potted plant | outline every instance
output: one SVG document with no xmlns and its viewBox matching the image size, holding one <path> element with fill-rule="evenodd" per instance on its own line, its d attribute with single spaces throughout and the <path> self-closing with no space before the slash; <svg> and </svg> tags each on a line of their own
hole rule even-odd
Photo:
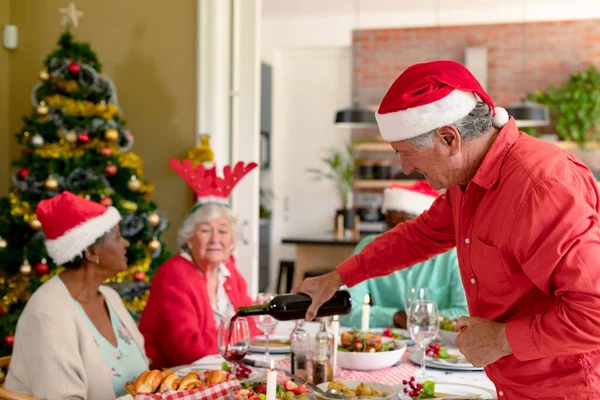
<svg viewBox="0 0 600 400">
<path fill-rule="evenodd" d="M 594 173 L 597 179 L 600 179 L 600 152 L 598 144 L 600 137 L 600 72 L 595 66 L 591 66 L 585 70 L 572 73 L 569 80 L 560 87 L 550 86 L 544 91 L 539 90 L 529 95 L 529 99 L 547 106 L 551 114 L 551 118 L 555 125 L 556 131 L 563 141 L 568 143 L 562 143 L 562 147 L 569 150 L 582 160 Z"/>
<path fill-rule="evenodd" d="M 310 168 L 305 171 L 312 174 L 315 180 L 321 180 L 326 179 L 331 181 L 334 185 L 339 196 L 341 209 L 337 210 L 336 215 L 342 214 L 344 218 L 344 229 L 354 229 L 353 193 L 354 173 L 354 153 L 352 145 L 346 144 L 344 150 L 333 148 L 328 149 L 328 156 L 322 158 L 322 162 L 326 165 L 324 169 Z"/>
</svg>

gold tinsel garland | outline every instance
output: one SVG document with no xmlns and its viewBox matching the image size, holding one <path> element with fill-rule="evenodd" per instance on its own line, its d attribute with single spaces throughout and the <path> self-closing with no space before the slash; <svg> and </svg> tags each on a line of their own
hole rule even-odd
<svg viewBox="0 0 600 400">
<path fill-rule="evenodd" d="M 137 297 L 136 297 L 131 301 L 129 301 L 123 300 L 123 302 L 127 308 L 135 312 L 140 313 L 144 310 L 145 306 L 146 306 L 149 295 L 149 290 L 146 290 L 142 296 L 141 298 Z"/>
<path fill-rule="evenodd" d="M 132 280 L 135 273 L 140 271 L 146 273 L 150 267 L 152 260 L 152 258 L 148 253 L 145 258 L 139 260 L 130 266 L 125 270 L 119 273 L 114 277 L 110 278 L 107 282 L 116 283 L 120 283 L 124 281 Z M 148 279 L 146 276 L 146 282 Z"/>
<path fill-rule="evenodd" d="M 80 90 L 81 86 L 78 82 L 73 80 L 56 79 L 54 80 L 53 80 L 56 86 L 63 91 L 69 93 Z"/>
<path fill-rule="evenodd" d="M 120 153 L 119 151 L 118 157 L 121 168 L 128 168 L 134 171 L 137 177 L 142 177 L 143 173 L 143 166 L 142 161 L 138 155 L 130 152 L 126 153 Z"/>
<path fill-rule="evenodd" d="M 111 104 L 94 103 L 86 100 L 75 100 L 59 94 L 55 94 L 44 98 L 44 101 L 53 108 L 61 109 L 70 116 L 79 117 L 94 117 L 98 116 L 108 120 L 114 119 L 114 117 L 119 115 L 119 111 L 118 108 Z"/>
<path fill-rule="evenodd" d="M 195 166 L 201 163 L 212 163 L 214 160 L 214 154 L 210 146 L 210 136 L 202 136 L 200 140 L 200 145 L 188 150 L 186 158 L 190 160 L 194 166 Z"/>
<path fill-rule="evenodd" d="M 79 157 L 83 156 L 87 149 L 83 146 L 77 146 L 73 143 L 68 142 L 63 139 L 61 139 L 57 142 L 46 143 L 41 146 L 35 150 L 35 154 L 43 158 L 54 158 L 52 159 Z"/>
<path fill-rule="evenodd" d="M 9 200 L 11 211 L 11 215 L 14 217 L 23 217 L 24 222 L 28 223 L 37 218 L 34 212 L 33 212 L 29 203 L 24 201 L 21 201 L 18 195 L 14 192 L 9 192 Z"/>
</svg>

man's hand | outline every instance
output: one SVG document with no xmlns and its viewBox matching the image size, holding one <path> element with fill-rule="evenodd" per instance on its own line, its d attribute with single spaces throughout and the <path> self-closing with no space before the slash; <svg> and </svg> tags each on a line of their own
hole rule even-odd
<svg viewBox="0 0 600 400">
<path fill-rule="evenodd" d="M 306 320 L 310 321 L 314 319 L 320 306 L 330 299 L 340 287 L 344 284 L 340 276 L 336 270 L 332 272 L 318 277 L 305 279 L 299 286 L 292 289 L 291 293 L 303 293 L 309 295 L 312 300 L 311 306 L 308 309 L 306 315 Z"/>
<path fill-rule="evenodd" d="M 506 337 L 506 324 L 499 323 L 481 318 L 477 317 L 461 317 L 457 322 L 457 327 L 460 332 L 456 340 L 456 344 L 459 350 L 466 358 L 470 362 L 477 367 L 484 367 L 507 355 L 512 354 L 512 349 Z"/>
<path fill-rule="evenodd" d="M 393 323 L 395 327 L 406 329 L 407 325 L 407 316 L 405 311 L 403 310 L 399 310 L 401 311 L 396 312 L 393 317 Z"/>
</svg>

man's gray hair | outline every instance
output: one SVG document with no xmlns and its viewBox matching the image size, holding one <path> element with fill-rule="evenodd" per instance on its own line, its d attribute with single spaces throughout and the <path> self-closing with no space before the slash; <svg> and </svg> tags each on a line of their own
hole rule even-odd
<svg viewBox="0 0 600 400">
<path fill-rule="evenodd" d="M 187 241 L 194 235 L 197 225 L 200 224 L 209 223 L 222 216 L 226 216 L 232 227 L 233 241 L 234 245 L 241 236 L 240 230 L 237 223 L 237 219 L 233 214 L 230 208 L 220 204 L 214 203 L 209 203 L 201 206 L 186 218 L 178 232 L 178 237 L 177 242 L 180 249 L 184 250 L 188 250 Z"/>
<path fill-rule="evenodd" d="M 478 137 L 489 130 L 492 126 L 492 112 L 490 108 L 486 103 L 479 101 L 471 112 L 466 116 L 452 124 L 456 127 L 464 142 L 468 142 Z M 434 130 L 407 140 L 416 148 L 422 150 L 429 148 L 433 145 L 433 138 L 436 130 Z"/>
</svg>

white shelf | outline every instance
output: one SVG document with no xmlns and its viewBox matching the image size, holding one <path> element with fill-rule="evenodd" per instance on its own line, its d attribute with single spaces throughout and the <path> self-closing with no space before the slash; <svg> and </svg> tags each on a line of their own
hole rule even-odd
<svg viewBox="0 0 600 400">
<path fill-rule="evenodd" d="M 367 142 L 363 143 L 358 143 L 353 146 L 354 150 L 357 151 L 381 152 L 394 152 L 394 150 L 389 143 L 385 142 Z"/>
</svg>

